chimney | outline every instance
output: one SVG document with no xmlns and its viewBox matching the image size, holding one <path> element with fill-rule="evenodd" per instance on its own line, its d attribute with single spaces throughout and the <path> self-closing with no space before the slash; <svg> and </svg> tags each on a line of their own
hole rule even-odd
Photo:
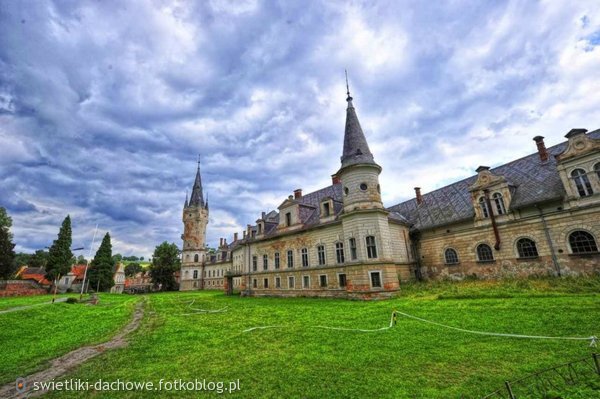
<svg viewBox="0 0 600 399">
<path fill-rule="evenodd" d="M 302 197 L 302 189 L 298 189 L 294 190 L 294 199 L 298 199 Z"/>
<path fill-rule="evenodd" d="M 484 171 L 489 171 L 490 169 L 490 167 L 486 166 L 479 166 L 476 170 L 476 171 L 478 174 Z"/>
<path fill-rule="evenodd" d="M 220 238 L 220 242 L 219 247 L 223 246 L 223 238 Z"/>
<path fill-rule="evenodd" d="M 422 204 L 423 200 L 421 192 L 421 188 L 419 187 L 415 187 L 414 189 L 415 191 L 417 204 L 419 205 Z"/>
<path fill-rule="evenodd" d="M 226 246 L 227 246 L 227 241 L 225 237 L 223 240 L 223 245 Z"/>
<path fill-rule="evenodd" d="M 265 212 L 264 212 L 262 212 L 261 217 L 261 218 L 264 222 L 266 214 Z"/>
<path fill-rule="evenodd" d="M 234 242 L 237 241 L 238 241 L 238 232 L 235 232 L 234 235 Z"/>
<path fill-rule="evenodd" d="M 337 175 L 333 174 L 335 175 L 331 175 L 332 179 L 332 183 L 333 185 L 341 183 L 341 182 L 340 178 Z"/>
<path fill-rule="evenodd" d="M 547 161 L 549 156 L 544 142 L 544 137 L 540 136 L 537 136 L 533 138 L 533 139 L 536 143 L 540 160 L 543 162 Z"/>
<path fill-rule="evenodd" d="M 243 231 L 243 239 L 247 238 L 246 237 L 247 232 L 245 231 Z"/>
</svg>

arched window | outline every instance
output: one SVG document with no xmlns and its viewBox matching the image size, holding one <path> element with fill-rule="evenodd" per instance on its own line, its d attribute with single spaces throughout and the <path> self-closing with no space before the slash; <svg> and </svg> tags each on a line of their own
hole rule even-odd
<svg viewBox="0 0 600 399">
<path fill-rule="evenodd" d="M 519 258 L 533 258 L 538 257 L 538 253 L 535 241 L 528 238 L 520 238 L 516 244 Z"/>
<path fill-rule="evenodd" d="M 489 211 L 486 200 L 484 197 L 480 197 L 479 200 L 479 204 L 482 212 L 482 216 L 485 218 L 489 217 Z"/>
<path fill-rule="evenodd" d="M 494 193 L 492 197 L 495 204 L 496 210 L 498 215 L 502 215 L 506 213 L 505 205 L 503 199 L 502 194 L 498 193 Z"/>
<path fill-rule="evenodd" d="M 457 252 L 453 248 L 449 248 L 447 249 L 446 249 L 444 254 L 445 258 L 445 263 L 450 265 L 451 264 L 458 264 L 459 262 Z"/>
<path fill-rule="evenodd" d="M 493 261 L 494 259 L 492 250 L 490 246 L 486 244 L 479 244 L 476 249 L 478 261 Z"/>
<path fill-rule="evenodd" d="M 571 176 L 573 179 L 577 188 L 579 195 L 582 197 L 588 196 L 593 194 L 592 187 L 586 173 L 583 169 L 576 169 L 571 172 Z"/>
<path fill-rule="evenodd" d="M 199 257 L 198 254 L 195 254 L 194 257 L 194 262 L 198 262 L 199 261 Z"/>
<path fill-rule="evenodd" d="M 599 179 L 600 179 L 600 162 L 594 165 L 594 169 Z"/>
<path fill-rule="evenodd" d="M 593 236 L 589 233 L 585 231 L 573 231 L 569 236 L 569 242 L 573 254 L 577 254 L 594 253 L 598 252 L 598 247 L 596 242 Z"/>
</svg>

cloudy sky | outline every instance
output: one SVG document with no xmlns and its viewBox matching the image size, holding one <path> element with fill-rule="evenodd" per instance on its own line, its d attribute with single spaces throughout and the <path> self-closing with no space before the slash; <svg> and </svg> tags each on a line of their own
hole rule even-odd
<svg viewBox="0 0 600 399">
<path fill-rule="evenodd" d="M 259 1 L 28 1 L 0 1 L 0 202 L 13 218 L 13 232 L 18 251 L 32 251 L 50 245 L 67 213 L 73 218 L 74 246 L 89 246 L 96 223 L 101 233 L 111 231 L 115 252 L 148 256 L 162 240 L 180 244 L 182 204 L 194 180 L 197 155 L 201 154 L 204 188 L 211 202 L 208 241 L 211 246 L 256 220 L 260 212 L 276 208 L 297 187 L 309 192 L 330 184 L 330 175 L 339 168 L 345 118 L 344 68 L 348 69 L 355 106 L 376 160 L 383 167 L 380 187 L 387 207 L 412 197 L 414 185 L 426 192 L 473 174 L 479 164 L 495 166 L 535 151 L 534 135 L 544 135 L 548 146 L 557 144 L 572 127 L 600 128 L 600 4 L 596 1 L 449 1 L 445 2 Z"/>
</svg>

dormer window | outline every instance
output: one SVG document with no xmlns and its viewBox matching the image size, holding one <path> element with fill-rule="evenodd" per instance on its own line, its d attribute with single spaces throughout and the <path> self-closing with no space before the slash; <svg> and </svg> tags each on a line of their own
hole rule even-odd
<svg viewBox="0 0 600 399">
<path fill-rule="evenodd" d="M 291 226 L 292 222 L 291 224 L 291 213 L 289 212 L 285 214 L 286 222 L 286 226 Z"/>
<path fill-rule="evenodd" d="M 575 184 L 580 197 L 584 197 L 592 195 L 593 193 L 592 187 L 586 173 L 583 169 L 576 169 L 571 172 L 571 176 Z"/>
<path fill-rule="evenodd" d="M 502 194 L 498 193 L 494 193 L 492 197 L 495 204 L 497 213 L 498 215 L 502 215 L 506 213 L 505 205 L 503 199 Z"/>
<path fill-rule="evenodd" d="M 479 203 L 481 210 L 483 219 L 484 218 L 488 218 L 490 214 L 489 215 L 489 211 L 486 200 L 483 196 L 479 198 Z"/>
<path fill-rule="evenodd" d="M 257 234 L 259 235 L 263 234 L 263 225 L 262 223 L 258 223 L 257 228 L 258 230 Z"/>
<path fill-rule="evenodd" d="M 329 202 L 326 202 L 323 204 L 324 216 L 330 216 L 331 213 L 330 204 Z"/>
</svg>

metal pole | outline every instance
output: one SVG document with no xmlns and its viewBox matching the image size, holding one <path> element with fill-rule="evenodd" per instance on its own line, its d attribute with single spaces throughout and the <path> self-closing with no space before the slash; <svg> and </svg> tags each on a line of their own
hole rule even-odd
<svg viewBox="0 0 600 399">
<path fill-rule="evenodd" d="M 84 275 L 83 282 L 80 295 L 80 301 L 81 301 L 85 287 L 86 279 L 87 275 L 87 271 L 89 264 L 89 259 L 90 259 L 94 244 L 96 235 L 98 228 L 98 224 L 96 224 L 95 232 L 94 233 L 93 237 L 92 244 L 89 251 L 88 257 L 86 260 L 86 266 L 84 270 Z"/>
<path fill-rule="evenodd" d="M 509 381 L 505 381 L 505 385 L 507 390 L 509 394 L 510 399 L 516 399 L 516 398 L 513 393 L 511 388 L 510 383 Z"/>
</svg>

